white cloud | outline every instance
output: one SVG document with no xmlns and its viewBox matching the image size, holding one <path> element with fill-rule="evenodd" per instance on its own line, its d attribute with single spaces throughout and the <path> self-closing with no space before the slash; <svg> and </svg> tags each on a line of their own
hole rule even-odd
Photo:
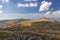
<svg viewBox="0 0 60 40">
<path fill-rule="evenodd" d="M 25 4 L 18 3 L 17 6 L 18 7 L 29 7 L 29 5 L 27 3 Z"/>
<path fill-rule="evenodd" d="M 0 9 L 4 6 L 0 5 Z"/>
<path fill-rule="evenodd" d="M 45 15 L 44 13 L 44 15 L 39 13 L 35 13 L 27 14 L 10 14 L 6 13 L 8 14 L 4 13 L 3 15 L 3 12 L 0 16 L 0 20 L 4 20 L 13 19 L 25 18 L 26 19 L 36 19 L 45 17 L 50 18 L 59 18 L 60 16 L 60 10 L 56 10 L 58 11 L 54 11 L 50 13 L 50 11 L 49 11 L 45 13 L 50 15 Z"/>
<path fill-rule="evenodd" d="M 26 3 L 24 4 L 18 3 L 17 2 L 17 7 L 37 7 L 37 3 L 28 3 L 30 4 Z"/>
<path fill-rule="evenodd" d="M 9 0 L 2 0 L 3 3 L 9 3 Z"/>
<path fill-rule="evenodd" d="M 37 7 L 37 3 L 33 4 L 34 3 L 30 3 L 30 7 Z"/>
<path fill-rule="evenodd" d="M 0 11 L 0 14 L 4 12 L 2 11 Z"/>
<path fill-rule="evenodd" d="M 45 15 L 45 17 L 54 18 L 59 18 L 60 16 L 60 10 L 56 10 L 58 11 L 52 11 L 54 12 L 49 11 L 45 13 L 49 15 Z"/>
<path fill-rule="evenodd" d="M 49 10 L 49 9 L 52 4 L 52 2 L 42 1 L 40 6 L 39 11 L 44 11 Z"/>
<path fill-rule="evenodd" d="M 47 15 L 51 14 L 51 11 L 48 11 L 48 13 L 47 11 L 45 15 Z"/>
<path fill-rule="evenodd" d="M 30 6 L 26 3 L 24 7 L 28 7 Z"/>
<path fill-rule="evenodd" d="M 29 1 L 39 1 L 37 0 L 23 0 L 28 2 Z"/>
<path fill-rule="evenodd" d="M 60 10 L 59 10 L 52 12 L 53 15 L 59 17 L 60 17 Z"/>
</svg>

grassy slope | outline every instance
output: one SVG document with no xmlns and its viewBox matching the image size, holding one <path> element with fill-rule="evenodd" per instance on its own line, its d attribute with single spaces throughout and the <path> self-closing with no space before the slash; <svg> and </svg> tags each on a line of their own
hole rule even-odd
<svg viewBox="0 0 60 40">
<path fill-rule="evenodd" d="M 0 25 L 1 26 L 5 26 L 9 28 L 5 28 L 5 29 L 0 31 L 0 38 L 3 37 L 7 37 L 12 35 L 16 33 L 22 33 L 20 34 L 25 33 L 36 35 L 46 35 L 50 37 L 57 39 L 56 40 L 60 39 L 60 23 L 50 22 L 46 22 L 34 21 L 35 22 L 29 21 L 26 21 L 22 22 L 16 22 L 10 23 L 12 22 L 8 23 L 4 24 L 5 25 Z M 23 25 L 26 24 L 31 24 L 33 25 L 25 26 L 21 26 L 22 23 Z M 6 29 L 7 29 L 7 30 L 6 31 Z M 12 30 L 14 31 L 11 31 Z"/>
</svg>

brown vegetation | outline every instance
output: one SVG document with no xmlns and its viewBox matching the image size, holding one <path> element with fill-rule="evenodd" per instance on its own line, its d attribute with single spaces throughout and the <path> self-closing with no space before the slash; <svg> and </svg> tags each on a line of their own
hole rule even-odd
<svg viewBox="0 0 60 40">
<path fill-rule="evenodd" d="M 1 25 L 0 23 L 0 38 L 2 34 L 4 38 L 5 35 L 5 38 L 7 34 L 9 36 L 16 33 L 19 34 L 17 33 L 23 34 L 24 33 L 25 34 L 26 33 L 34 35 L 45 35 L 51 38 L 53 38 L 53 40 L 59 40 L 60 38 L 60 22 L 56 22 L 56 21 L 44 18 L 44 19 L 39 20 L 41 19 L 35 20 L 27 20 L 23 19 L 23 22 L 22 20 L 18 20 L 12 21 L 12 20 L 5 22 L 4 21 Z M 5 32 L 5 33 L 4 34 L 4 32 Z"/>
</svg>

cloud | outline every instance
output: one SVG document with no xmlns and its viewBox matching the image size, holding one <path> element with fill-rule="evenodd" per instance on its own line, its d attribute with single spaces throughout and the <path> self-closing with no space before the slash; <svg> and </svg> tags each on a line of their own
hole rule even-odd
<svg viewBox="0 0 60 40">
<path fill-rule="evenodd" d="M 0 14 L 4 12 L 2 11 L 0 11 Z"/>
<path fill-rule="evenodd" d="M 18 3 L 17 2 L 17 7 L 37 7 L 37 3 L 28 3 L 30 4 L 26 3 L 24 4 Z"/>
<path fill-rule="evenodd" d="M 30 3 L 30 7 L 37 7 L 37 3 L 33 4 L 34 3 Z"/>
<path fill-rule="evenodd" d="M 0 5 L 0 9 L 4 6 Z"/>
<path fill-rule="evenodd" d="M 5 20 L 14 19 L 18 19 L 22 18 L 27 19 L 34 19 L 42 17 L 43 16 L 37 13 L 35 13 L 31 14 L 33 13 L 29 14 L 28 13 L 26 14 L 27 13 L 23 14 L 11 14 L 13 13 L 9 14 L 7 13 L 3 13 L 1 14 L 0 15 L 0 20 Z"/>
<path fill-rule="evenodd" d="M 9 3 L 9 0 L 2 0 L 3 3 Z"/>
<path fill-rule="evenodd" d="M 12 14 L 7 13 L 3 13 L 3 12 L 4 11 L 0 11 L 0 13 L 1 13 L 3 14 L 0 14 L 0 20 L 5 20 L 14 19 L 18 19 L 22 18 L 27 19 L 36 19 L 45 17 L 48 18 L 60 18 L 60 10 L 56 10 L 58 11 L 52 11 L 54 12 L 49 11 L 43 14 L 37 13 L 30 13 L 32 14 L 24 13 L 25 14 L 21 13 L 14 14 L 10 13 Z"/>
<path fill-rule="evenodd" d="M 52 12 L 53 15 L 57 17 L 60 17 L 60 10 L 59 10 Z"/>
<path fill-rule="evenodd" d="M 47 15 L 51 14 L 51 11 L 48 11 L 48 13 L 47 11 L 45 15 Z"/>
<path fill-rule="evenodd" d="M 46 12 L 45 17 L 54 18 L 59 18 L 60 16 L 60 10 L 58 10 L 56 11 L 51 12 L 51 11 Z"/>
<path fill-rule="evenodd" d="M 52 4 L 52 2 L 42 1 L 40 6 L 39 11 L 44 11 L 49 10 L 49 9 Z"/>
<path fill-rule="evenodd" d="M 24 4 L 19 3 L 18 2 L 17 7 L 28 7 L 30 6 L 28 4 Z M 25 5 L 26 5 L 27 6 L 25 6 Z"/>
<path fill-rule="evenodd" d="M 39 1 L 37 0 L 23 0 L 28 2 L 29 1 Z"/>
</svg>

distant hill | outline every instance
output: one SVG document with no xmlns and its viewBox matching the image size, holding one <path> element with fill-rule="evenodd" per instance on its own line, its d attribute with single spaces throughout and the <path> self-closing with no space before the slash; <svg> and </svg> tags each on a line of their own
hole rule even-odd
<svg viewBox="0 0 60 40">
<path fill-rule="evenodd" d="M 30 20 L 30 19 L 14 19 L 14 20 L 5 20 L 5 21 L 0 21 L 0 36 L 1 36 L 1 34 L 4 35 L 4 31 L 6 34 L 4 37 L 8 34 L 8 37 L 10 34 L 8 34 L 8 31 L 9 33 L 13 33 L 16 34 L 16 33 L 21 33 L 22 34 L 23 33 L 33 34 L 34 35 L 35 34 L 35 35 L 45 35 L 48 36 L 49 38 L 53 38 L 54 40 L 60 40 L 60 22 L 57 22 L 57 21 L 48 18 L 40 18 L 40 19 L 36 19 L 36 20 Z M 3 34 L 2 33 L 3 33 Z M 45 38 L 45 37 L 44 38 Z"/>
<path fill-rule="evenodd" d="M 18 24 L 21 24 L 23 26 L 31 26 L 33 22 L 34 23 L 40 22 L 38 23 L 43 22 L 50 22 L 54 23 L 55 21 L 56 20 L 52 20 L 47 18 L 43 18 L 34 20 L 23 21 Z"/>
<path fill-rule="evenodd" d="M 41 24 L 44 25 L 46 23 L 46 24 L 49 23 L 52 24 L 56 22 L 55 20 L 52 20 L 47 18 L 40 18 L 40 19 L 36 19 L 36 20 L 30 20 L 30 19 L 14 19 L 14 20 L 5 20 L 5 21 L 0 21 L 0 28 L 12 27 L 12 26 L 20 25 L 20 26 L 30 26 L 33 25 L 33 23 L 37 23 L 38 24 L 38 23 L 41 23 L 39 25 Z M 46 22 L 44 23 L 44 22 Z M 42 23 L 43 23 L 43 24 Z"/>
<path fill-rule="evenodd" d="M 14 26 L 23 21 L 27 21 L 31 19 L 15 19 L 13 20 L 8 20 L 0 21 L 0 28 L 3 28 L 10 27 Z"/>
</svg>

